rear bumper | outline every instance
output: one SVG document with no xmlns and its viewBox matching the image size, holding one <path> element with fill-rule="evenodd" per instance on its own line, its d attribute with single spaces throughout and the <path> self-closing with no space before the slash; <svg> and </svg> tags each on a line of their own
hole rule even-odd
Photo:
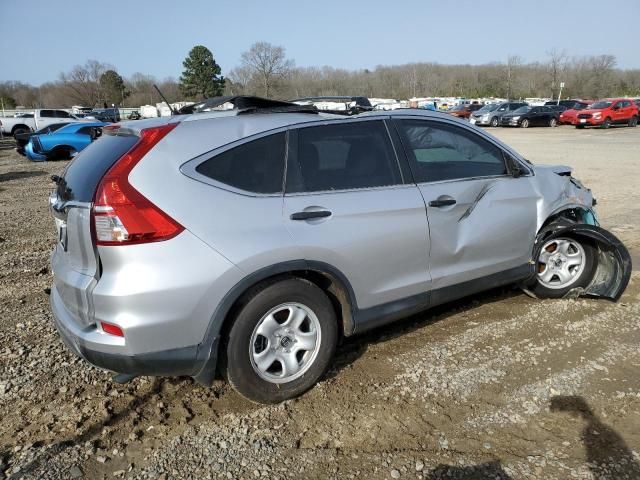
<svg viewBox="0 0 640 480">
<path fill-rule="evenodd" d="M 196 345 L 168 350 L 132 355 L 117 352 L 118 345 L 116 343 L 122 340 L 99 331 L 94 326 L 83 330 L 78 328 L 71 316 L 66 310 L 55 287 L 51 291 L 50 302 L 55 324 L 63 342 L 73 353 L 97 367 L 114 372 L 134 375 L 163 376 L 178 376 L 183 375 L 197 377 L 203 375 L 203 370 L 214 373 L 217 347 L 217 338 L 212 345 Z M 213 376 L 208 372 L 208 377 Z"/>
</svg>

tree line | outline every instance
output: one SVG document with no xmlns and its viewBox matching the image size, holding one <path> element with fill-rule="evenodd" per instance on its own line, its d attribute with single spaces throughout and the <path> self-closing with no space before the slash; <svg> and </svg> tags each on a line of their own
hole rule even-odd
<svg viewBox="0 0 640 480">
<path fill-rule="evenodd" d="M 594 99 L 611 96 L 640 96 L 640 69 L 619 69 L 614 55 L 572 56 L 562 49 L 547 52 L 547 61 L 525 63 L 521 57 L 512 54 L 502 63 L 453 65 L 425 62 L 396 65 L 380 65 L 372 69 L 346 69 L 330 67 L 297 67 L 293 59 L 287 58 L 285 47 L 258 41 L 241 55 L 240 62 L 224 76 L 211 51 L 203 45 L 195 46 L 183 61 L 183 72 L 179 79 L 171 78 L 160 80 L 148 74 L 136 73 L 124 79 L 113 65 L 92 60 L 60 74 L 57 80 L 35 86 L 18 81 L 0 82 L 0 98 L 6 109 L 21 105 L 27 108 L 80 105 L 93 107 L 113 104 L 136 107 L 162 101 L 152 85 L 156 83 L 170 101 L 195 100 L 223 94 L 231 95 L 248 94 L 283 99 L 290 99 L 308 96 L 355 95 L 402 99 L 431 96 L 456 96 L 469 98 L 498 97 L 502 98 L 557 97 L 563 81 L 562 97 Z"/>
</svg>

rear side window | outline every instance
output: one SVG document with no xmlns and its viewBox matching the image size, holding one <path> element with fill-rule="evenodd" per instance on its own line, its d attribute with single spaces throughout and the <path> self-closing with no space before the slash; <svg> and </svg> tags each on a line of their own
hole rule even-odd
<svg viewBox="0 0 640 480">
<path fill-rule="evenodd" d="M 60 110 L 56 110 L 55 112 L 55 116 L 58 118 L 70 118 L 70 116 L 68 112 Z"/>
<path fill-rule="evenodd" d="M 92 202 L 94 194 L 98 184 L 109 168 L 138 142 L 139 137 L 132 135 L 104 135 L 98 140 L 92 143 L 79 154 L 74 159 L 67 167 L 63 175 L 63 181 L 58 184 L 58 196 L 64 200 L 73 200 L 81 202 Z"/>
<path fill-rule="evenodd" d="M 408 153 L 417 183 L 500 175 L 506 174 L 506 166 L 500 149 L 478 135 L 465 129 L 443 123 L 418 120 L 403 120 L 399 122 L 404 145 L 408 148 Z"/>
<path fill-rule="evenodd" d="M 40 117 L 52 118 L 55 116 L 53 110 L 41 110 L 40 113 Z"/>
<path fill-rule="evenodd" d="M 202 163 L 195 168 L 197 172 L 214 180 L 245 191 L 263 194 L 282 193 L 285 152 L 285 133 L 282 132 L 257 139 L 227 150 Z"/>
<path fill-rule="evenodd" d="M 287 183 L 287 192 L 311 192 L 367 188 L 394 185 L 402 182 L 396 158 L 385 126 L 382 121 L 368 121 L 302 128 L 298 130 L 297 162 L 291 163 Z"/>
</svg>

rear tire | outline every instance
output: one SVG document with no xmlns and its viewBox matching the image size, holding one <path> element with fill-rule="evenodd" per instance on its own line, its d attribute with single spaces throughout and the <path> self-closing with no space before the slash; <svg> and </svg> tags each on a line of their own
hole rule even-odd
<svg viewBox="0 0 640 480">
<path fill-rule="evenodd" d="M 337 318 L 332 303 L 323 291 L 313 283 L 303 279 L 293 278 L 274 283 L 250 292 L 240 308 L 223 346 L 222 372 L 234 389 L 243 396 L 252 401 L 265 404 L 276 403 L 299 396 L 314 386 L 326 371 L 335 352 L 338 336 Z"/>
<path fill-rule="evenodd" d="M 15 139 L 15 136 L 20 134 L 32 132 L 31 131 L 28 127 L 20 126 L 18 126 L 13 129 L 12 134 L 14 137 Z"/>
<path fill-rule="evenodd" d="M 593 278 L 597 265 L 597 249 L 590 243 L 582 239 L 578 240 L 570 237 L 558 237 L 546 241 L 538 258 L 537 267 L 538 271 L 535 283 L 530 289 L 538 298 L 562 298 L 571 290 L 579 287 L 586 288 Z"/>
<path fill-rule="evenodd" d="M 558 124 L 556 119 L 555 118 L 551 118 L 549 121 L 549 127 L 556 127 L 557 125 Z"/>
<path fill-rule="evenodd" d="M 633 116 L 629 121 L 628 126 L 631 127 L 635 127 L 637 126 L 638 118 L 635 116 Z"/>
</svg>

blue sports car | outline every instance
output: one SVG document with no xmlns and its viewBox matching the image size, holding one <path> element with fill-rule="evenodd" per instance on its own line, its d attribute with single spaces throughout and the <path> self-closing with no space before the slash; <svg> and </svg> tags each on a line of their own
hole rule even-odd
<svg viewBox="0 0 640 480">
<path fill-rule="evenodd" d="M 102 134 L 102 127 L 108 124 L 101 122 L 73 122 L 51 133 L 31 136 L 28 143 L 24 148 L 25 153 L 28 158 L 33 161 L 58 160 L 68 159 L 73 157 L 85 148 Z"/>
</svg>

